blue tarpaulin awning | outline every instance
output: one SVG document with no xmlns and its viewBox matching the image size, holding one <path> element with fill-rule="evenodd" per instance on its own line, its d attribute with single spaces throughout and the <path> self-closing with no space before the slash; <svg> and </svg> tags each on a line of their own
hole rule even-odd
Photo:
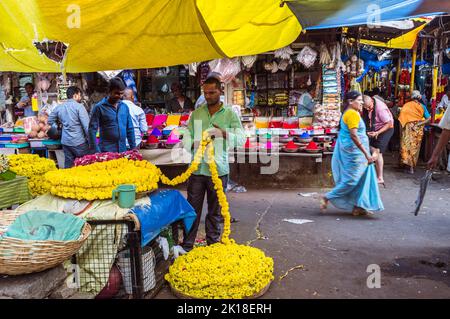
<svg viewBox="0 0 450 319">
<path fill-rule="evenodd" d="M 300 0 L 285 1 L 297 17 L 302 26 L 307 30 L 321 29 L 360 25 L 375 24 L 386 21 L 390 21 L 423 16 L 436 15 L 450 12 L 450 1 L 434 0 L 348 0 L 315 0 L 310 1 Z"/>
</svg>

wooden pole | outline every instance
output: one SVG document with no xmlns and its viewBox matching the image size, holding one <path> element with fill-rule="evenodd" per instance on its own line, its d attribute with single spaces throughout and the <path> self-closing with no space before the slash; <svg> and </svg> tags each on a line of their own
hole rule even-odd
<svg viewBox="0 0 450 319">
<path fill-rule="evenodd" d="M 414 89 L 415 77 L 416 64 L 417 54 L 417 39 L 413 47 L 412 62 L 412 68 L 410 82 L 410 90 L 411 96 Z"/>
</svg>

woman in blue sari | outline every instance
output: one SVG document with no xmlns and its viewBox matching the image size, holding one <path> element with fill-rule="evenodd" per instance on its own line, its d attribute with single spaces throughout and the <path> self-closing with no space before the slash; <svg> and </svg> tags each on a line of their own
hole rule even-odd
<svg viewBox="0 0 450 319">
<path fill-rule="evenodd" d="M 373 211 L 380 211 L 384 209 L 380 196 L 374 163 L 378 155 L 370 153 L 369 139 L 366 133 L 366 127 L 360 115 L 363 104 L 362 96 L 359 92 L 351 91 L 347 93 L 345 100 L 346 108 L 340 122 L 340 129 L 332 159 L 332 170 L 335 183 L 335 187 L 321 199 L 321 208 L 323 212 L 326 209 L 329 202 L 338 208 L 345 210 L 352 211 L 354 216 L 372 214 Z"/>
</svg>

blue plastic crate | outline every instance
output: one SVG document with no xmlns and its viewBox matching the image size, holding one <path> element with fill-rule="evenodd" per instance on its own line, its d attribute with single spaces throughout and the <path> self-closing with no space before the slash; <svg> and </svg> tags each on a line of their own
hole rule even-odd
<svg viewBox="0 0 450 319">
<path fill-rule="evenodd" d="M 61 144 L 60 140 L 54 140 L 48 139 L 50 140 L 45 140 L 42 142 L 44 146 L 45 145 L 61 145 Z"/>
<path fill-rule="evenodd" d="M 6 146 L 4 147 L 9 148 L 26 148 L 30 146 L 30 144 L 28 143 L 23 143 L 19 144 L 15 143 L 8 143 L 4 145 Z"/>
<path fill-rule="evenodd" d="M 12 140 L 12 136 L 10 135 L 4 134 L 6 135 L 0 135 L 0 141 L 8 141 L 8 142 Z"/>
</svg>

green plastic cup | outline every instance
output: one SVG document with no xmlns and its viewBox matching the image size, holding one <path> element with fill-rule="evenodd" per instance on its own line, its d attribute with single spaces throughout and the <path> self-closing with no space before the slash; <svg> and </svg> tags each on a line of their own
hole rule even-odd
<svg viewBox="0 0 450 319">
<path fill-rule="evenodd" d="M 136 193 L 136 189 L 135 185 L 131 184 L 122 184 L 124 185 L 120 185 L 115 189 L 114 189 L 112 193 L 112 198 L 113 202 L 115 202 L 116 198 L 116 194 L 118 193 L 118 201 L 119 207 L 124 208 L 131 208 L 133 207 L 135 203 Z"/>
</svg>

